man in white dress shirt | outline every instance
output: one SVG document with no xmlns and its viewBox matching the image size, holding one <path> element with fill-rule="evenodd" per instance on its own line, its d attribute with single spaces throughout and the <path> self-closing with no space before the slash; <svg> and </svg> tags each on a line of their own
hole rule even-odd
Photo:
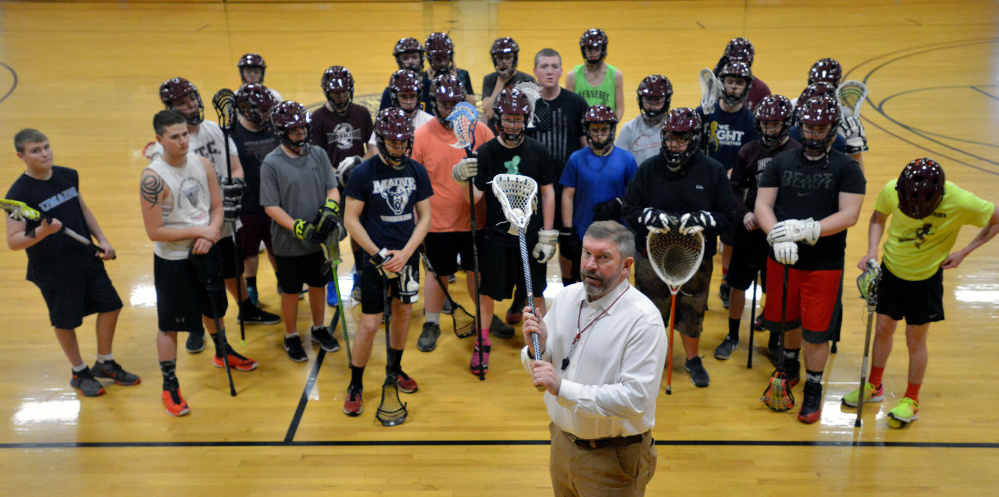
<svg viewBox="0 0 999 497">
<path fill-rule="evenodd" d="M 656 468 L 657 456 L 650 430 L 655 426 L 656 401 L 666 358 L 667 345 L 661 313 L 647 297 L 629 285 L 628 276 L 634 262 L 635 238 L 629 230 L 615 221 L 602 221 L 591 224 L 584 236 L 581 266 L 583 281 L 563 288 L 541 322 L 525 308 L 523 332 L 527 344 L 521 355 L 524 366 L 532 375 L 534 386 L 546 388 L 544 400 L 552 422 L 550 426 L 552 440 L 550 470 L 555 496 L 642 496 Z M 540 360 L 535 359 L 530 333 L 539 334 Z"/>
</svg>

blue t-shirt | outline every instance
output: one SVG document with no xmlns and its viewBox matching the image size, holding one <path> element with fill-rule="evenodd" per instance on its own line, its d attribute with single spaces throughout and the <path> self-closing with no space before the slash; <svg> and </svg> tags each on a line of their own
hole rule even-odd
<svg viewBox="0 0 999 497">
<path fill-rule="evenodd" d="M 832 150 L 845 153 L 846 142 L 845 138 L 841 135 L 837 133 L 837 135 L 832 145 Z M 789 131 L 789 135 L 791 139 L 800 143 L 803 143 L 800 134 L 800 130 L 798 126 L 792 126 Z"/>
<path fill-rule="evenodd" d="M 576 189 L 573 200 L 573 225 L 581 240 L 594 217 L 593 207 L 598 204 L 624 195 L 628 184 L 637 171 L 638 166 L 633 154 L 617 146 L 606 156 L 599 157 L 588 147 L 574 152 L 570 157 L 559 181 L 562 186 Z M 617 220 L 624 224 L 623 217 Z"/>
<path fill-rule="evenodd" d="M 350 175 L 345 191 L 345 196 L 365 202 L 360 217 L 361 225 L 378 248 L 386 248 L 390 250 L 400 250 L 405 247 L 413 233 L 416 223 L 415 207 L 418 202 L 428 199 L 433 193 L 428 173 L 423 165 L 410 159 L 402 170 L 397 170 L 384 164 L 378 155 L 359 164 Z M 371 264 L 367 257 L 362 259 L 362 267 L 370 267 Z M 418 254 L 414 253 L 409 263 L 414 263 Z"/>
<path fill-rule="evenodd" d="M 720 162 L 727 170 L 731 170 L 735 165 L 739 149 L 744 145 L 756 139 L 757 136 L 752 113 L 744 106 L 739 111 L 732 113 L 724 112 L 718 105 L 714 112 L 705 117 L 700 106 L 696 110 L 702 117 L 704 128 L 701 145 L 706 155 Z"/>
</svg>

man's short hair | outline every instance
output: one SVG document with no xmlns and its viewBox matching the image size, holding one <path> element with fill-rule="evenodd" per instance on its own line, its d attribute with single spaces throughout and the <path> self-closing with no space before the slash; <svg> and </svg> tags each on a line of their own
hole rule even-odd
<svg viewBox="0 0 999 497">
<path fill-rule="evenodd" d="M 584 237 L 588 237 L 595 240 L 610 240 L 615 243 L 621 255 L 622 260 L 630 257 L 634 258 L 636 250 L 634 234 L 627 228 L 616 221 L 600 221 L 592 223 L 586 231 Z"/>
<path fill-rule="evenodd" d="M 15 149 L 19 153 L 23 153 L 28 143 L 39 143 L 48 141 L 46 135 L 35 129 L 27 128 L 21 130 L 15 135 L 14 140 Z"/>
<path fill-rule="evenodd" d="M 154 116 L 153 125 L 156 135 L 161 136 L 165 133 L 166 128 L 178 124 L 186 124 L 187 121 L 183 114 L 174 110 L 164 110 L 159 112 Z"/>
<path fill-rule="evenodd" d="M 559 53 L 555 50 L 551 48 L 544 48 L 537 53 L 534 59 L 534 66 L 537 67 L 538 63 L 540 57 L 557 57 L 559 60 L 560 65 L 561 63 L 561 57 Z"/>
</svg>

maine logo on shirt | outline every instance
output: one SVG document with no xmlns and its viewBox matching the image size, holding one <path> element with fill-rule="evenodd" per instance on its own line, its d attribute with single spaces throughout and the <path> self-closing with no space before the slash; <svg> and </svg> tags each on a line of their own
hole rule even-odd
<svg viewBox="0 0 999 497">
<path fill-rule="evenodd" d="M 43 201 L 39 205 L 41 212 L 48 212 L 57 207 L 70 200 L 78 197 L 78 192 L 75 186 L 73 186 Z"/>
<path fill-rule="evenodd" d="M 391 217 L 381 216 L 384 221 L 400 221 L 412 218 L 412 213 L 406 211 L 410 196 L 416 189 L 416 180 L 412 177 L 401 177 L 373 181 L 373 193 L 379 195 L 386 200 L 386 203 L 395 216 Z"/>
</svg>

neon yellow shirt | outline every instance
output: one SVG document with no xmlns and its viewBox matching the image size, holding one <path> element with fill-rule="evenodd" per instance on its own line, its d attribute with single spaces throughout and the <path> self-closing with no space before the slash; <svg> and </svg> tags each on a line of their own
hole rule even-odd
<svg viewBox="0 0 999 497">
<path fill-rule="evenodd" d="M 896 191 L 897 179 L 889 181 L 881 191 L 874 205 L 874 210 L 892 216 L 887 231 L 888 237 L 884 244 L 884 261 L 888 269 L 899 278 L 910 281 L 921 281 L 933 276 L 947 257 L 955 243 L 961 227 L 968 224 L 984 228 L 995 210 L 994 204 L 984 200 L 948 181 L 945 184 L 945 193 L 940 204 L 932 214 L 923 219 L 914 219 L 903 214 L 898 207 L 898 195 Z"/>
<path fill-rule="evenodd" d="M 584 69 L 584 65 L 581 64 L 574 67 L 575 78 L 574 83 L 575 88 L 570 89 L 586 100 L 588 106 L 601 105 L 606 105 L 617 111 L 616 100 L 615 81 L 617 69 L 608 63 L 604 80 L 596 87 L 590 85 L 586 80 Z"/>
</svg>

